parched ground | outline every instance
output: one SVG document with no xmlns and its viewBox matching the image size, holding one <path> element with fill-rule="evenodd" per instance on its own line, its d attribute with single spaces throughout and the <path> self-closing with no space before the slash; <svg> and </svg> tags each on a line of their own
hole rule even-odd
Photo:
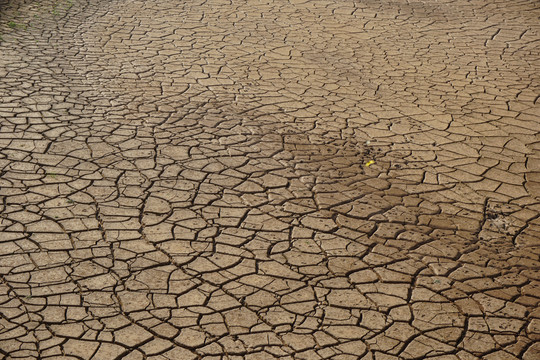
<svg viewBox="0 0 540 360">
<path fill-rule="evenodd" d="M 221 359 L 389 360 L 394 359 L 487 360 L 540 359 L 540 2 L 533 0 L 355 0 L 205 0 L 9 0 L 0 0 L 0 359 L 137 359 L 168 360 Z"/>
</svg>

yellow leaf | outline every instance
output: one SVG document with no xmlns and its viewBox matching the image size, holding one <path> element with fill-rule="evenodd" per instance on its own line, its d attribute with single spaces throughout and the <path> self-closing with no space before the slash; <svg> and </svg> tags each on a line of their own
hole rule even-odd
<svg viewBox="0 0 540 360">
<path fill-rule="evenodd" d="M 364 165 L 367 167 L 368 167 L 376 162 L 373 160 L 371 160 L 369 161 Z"/>
</svg>

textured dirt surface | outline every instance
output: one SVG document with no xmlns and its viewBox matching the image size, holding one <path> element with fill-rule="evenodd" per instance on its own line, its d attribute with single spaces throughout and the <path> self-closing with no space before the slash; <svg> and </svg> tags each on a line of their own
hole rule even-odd
<svg viewBox="0 0 540 360">
<path fill-rule="evenodd" d="M 391 1 L 179 0 L 117 1 L 113 0 L 0 1 L 0 90 L 0 359 L 273 359 L 340 360 L 441 359 L 536 360 L 540 358 L 540 10 L 538 1 L 460 0 Z"/>
</svg>

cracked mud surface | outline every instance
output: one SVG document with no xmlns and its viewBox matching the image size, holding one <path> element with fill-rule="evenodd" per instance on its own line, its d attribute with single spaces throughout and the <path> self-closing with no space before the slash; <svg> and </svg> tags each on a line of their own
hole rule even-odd
<svg viewBox="0 0 540 360">
<path fill-rule="evenodd" d="M 534 360 L 540 358 L 540 61 L 540 10 L 536 1 L 458 0 L 392 1 L 132 0 L 0 1 L 0 59 L 0 356 L 9 359 L 336 359 Z"/>
</svg>

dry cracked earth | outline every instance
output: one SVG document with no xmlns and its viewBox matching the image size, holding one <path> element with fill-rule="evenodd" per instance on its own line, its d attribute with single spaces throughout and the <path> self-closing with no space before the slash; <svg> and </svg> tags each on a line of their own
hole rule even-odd
<svg viewBox="0 0 540 360">
<path fill-rule="evenodd" d="M 140 359 L 165 360 L 224 359 L 389 360 L 394 359 L 487 360 L 540 360 L 540 5 L 537 1 L 469 0 L 355 0 L 192 0 L 0 0 L 0 357 L 7 359 Z"/>
</svg>

